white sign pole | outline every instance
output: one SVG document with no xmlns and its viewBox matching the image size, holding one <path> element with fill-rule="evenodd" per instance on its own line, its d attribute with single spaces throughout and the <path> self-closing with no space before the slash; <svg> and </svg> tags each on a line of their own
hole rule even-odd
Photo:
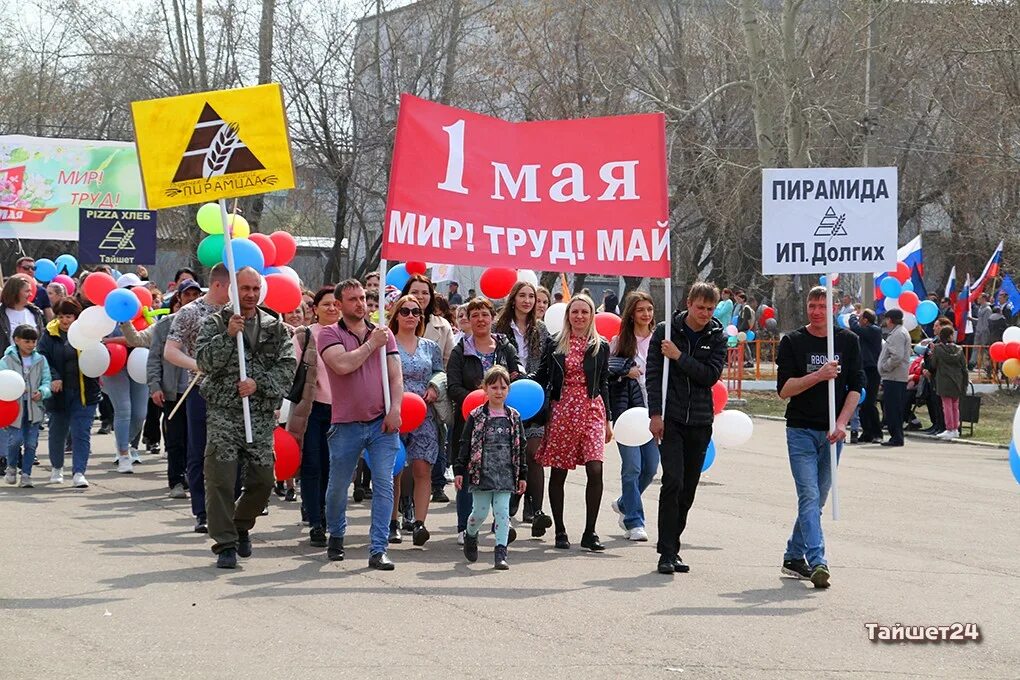
<svg viewBox="0 0 1020 680">
<path fill-rule="evenodd" d="M 665 319 L 665 328 L 664 339 L 671 340 L 672 318 L 672 300 L 671 277 L 665 280 L 664 293 Z M 667 358 L 663 355 L 662 388 L 662 404 L 661 412 L 663 420 L 665 420 L 666 414 L 666 400 L 668 388 L 668 382 L 670 363 Z"/>
<path fill-rule="evenodd" d="M 831 273 L 826 275 L 827 333 L 827 353 L 829 362 L 835 361 L 834 340 L 834 326 L 833 311 L 834 307 L 833 292 L 833 285 L 836 275 Z M 839 519 L 839 500 L 837 478 L 837 443 L 830 443 L 829 447 L 831 474 L 831 495 L 832 517 L 834 521 Z M 829 428 L 830 433 L 835 431 L 836 423 L 836 395 L 835 391 L 836 379 L 827 381 L 828 394 Z"/>
<path fill-rule="evenodd" d="M 380 263 L 379 276 L 380 278 L 378 307 L 379 313 L 380 327 L 386 328 L 385 289 L 385 285 L 387 269 L 387 260 L 380 258 Z M 388 376 L 388 369 L 386 347 L 385 345 L 380 349 L 381 371 L 382 378 L 385 410 L 387 416 L 391 407 L 391 397 Z"/>
<path fill-rule="evenodd" d="M 219 203 L 223 227 L 226 261 L 229 276 L 232 305 L 234 314 L 240 314 L 239 295 L 235 264 L 231 246 L 231 233 L 232 223 L 229 219 L 225 199 L 219 199 Z M 249 400 L 247 397 L 242 397 L 242 404 L 246 443 L 252 443 L 253 439 Z M 241 381 L 248 379 L 247 378 L 243 331 L 237 335 L 239 370 L 239 377 Z"/>
</svg>

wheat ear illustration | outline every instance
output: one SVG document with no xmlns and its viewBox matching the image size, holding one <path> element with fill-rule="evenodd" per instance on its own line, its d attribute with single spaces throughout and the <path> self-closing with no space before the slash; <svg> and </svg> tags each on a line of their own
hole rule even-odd
<svg viewBox="0 0 1020 680">
<path fill-rule="evenodd" d="M 206 153 L 203 166 L 203 178 L 208 178 L 225 174 L 228 165 L 238 138 L 239 125 L 235 123 L 223 124 L 213 139 Z"/>
</svg>

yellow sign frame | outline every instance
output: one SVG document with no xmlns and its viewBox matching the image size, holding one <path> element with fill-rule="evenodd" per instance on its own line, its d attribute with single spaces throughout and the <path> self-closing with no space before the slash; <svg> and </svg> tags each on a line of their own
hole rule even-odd
<svg viewBox="0 0 1020 680">
<path fill-rule="evenodd" d="M 159 209 L 295 188 L 295 177 L 281 84 L 274 83 L 250 87 L 197 93 L 158 99 L 132 102 L 131 106 L 143 186 L 149 209 Z"/>
</svg>

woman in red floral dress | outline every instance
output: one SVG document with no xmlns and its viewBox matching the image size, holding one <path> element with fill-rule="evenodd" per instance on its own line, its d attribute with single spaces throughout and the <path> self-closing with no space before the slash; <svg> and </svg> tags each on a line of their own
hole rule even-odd
<svg viewBox="0 0 1020 680">
<path fill-rule="evenodd" d="M 560 334 L 547 342 L 540 367 L 533 377 L 546 391 L 551 403 L 551 414 L 544 441 L 535 458 L 540 464 L 551 468 L 548 495 L 555 525 L 557 548 L 569 549 L 570 543 L 563 520 L 564 486 L 568 472 L 581 464 L 587 472 L 586 497 L 586 524 L 580 545 L 592 551 L 604 550 L 595 529 L 603 491 L 603 463 L 604 445 L 612 439 L 612 428 L 608 416 L 609 410 L 608 367 L 609 345 L 597 335 L 594 324 L 595 306 L 589 297 L 583 294 L 571 298 L 566 310 L 564 327 Z"/>
</svg>

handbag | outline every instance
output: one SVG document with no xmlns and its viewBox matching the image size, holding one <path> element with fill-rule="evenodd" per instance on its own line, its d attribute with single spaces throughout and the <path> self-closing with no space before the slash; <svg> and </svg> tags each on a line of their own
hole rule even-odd
<svg viewBox="0 0 1020 680">
<path fill-rule="evenodd" d="M 437 400 L 431 404 L 438 419 L 448 427 L 452 427 L 454 420 L 453 406 L 448 396 L 447 381 L 447 375 L 444 371 L 436 374 L 431 380 L 429 384 L 435 388 L 438 394 Z"/>
<path fill-rule="evenodd" d="M 302 399 L 307 379 L 307 365 L 304 361 L 304 357 L 310 340 L 311 332 L 306 326 L 305 331 L 305 337 L 296 370 L 294 380 L 286 398 L 294 404 L 300 403 Z"/>
</svg>

